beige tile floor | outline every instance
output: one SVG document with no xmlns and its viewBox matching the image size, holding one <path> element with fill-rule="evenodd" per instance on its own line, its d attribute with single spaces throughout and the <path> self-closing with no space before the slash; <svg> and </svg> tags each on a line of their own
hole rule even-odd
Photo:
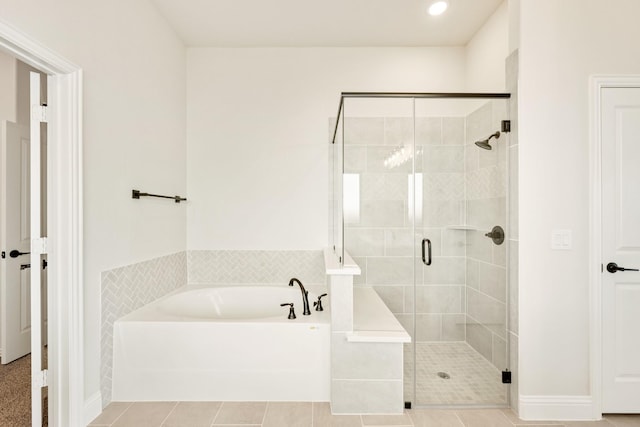
<svg viewBox="0 0 640 427">
<path fill-rule="evenodd" d="M 602 421 L 588 422 L 529 422 L 520 420 L 510 409 L 482 409 L 452 410 L 420 409 L 408 410 L 402 415 L 371 416 L 347 415 L 341 416 L 331 415 L 328 403 L 306 402 L 140 402 L 129 403 L 113 402 L 88 426 L 95 427 L 214 427 L 220 426 L 233 427 L 362 427 L 366 426 L 409 427 L 528 427 L 640 427 L 640 415 L 607 415 Z"/>
</svg>

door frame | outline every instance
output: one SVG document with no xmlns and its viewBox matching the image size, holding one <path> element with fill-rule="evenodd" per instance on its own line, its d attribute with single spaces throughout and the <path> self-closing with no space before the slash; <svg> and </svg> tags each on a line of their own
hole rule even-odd
<svg viewBox="0 0 640 427">
<path fill-rule="evenodd" d="M 0 19 L 0 49 L 48 75 L 49 112 L 48 123 L 48 245 L 49 321 L 48 328 L 49 350 L 48 374 L 49 402 L 49 426 L 84 426 L 84 401 L 83 278 L 82 141 L 82 69 Z"/>
<path fill-rule="evenodd" d="M 601 161 L 602 137 L 600 120 L 602 111 L 601 90 L 607 88 L 640 88 L 640 75 L 592 75 L 589 84 L 590 95 L 589 108 L 590 136 L 589 140 L 590 174 L 589 186 L 590 192 L 590 218 L 589 255 L 590 325 L 589 329 L 590 343 L 590 375 L 591 393 L 593 405 L 592 409 L 593 419 L 600 419 L 602 415 L 602 366 L 603 362 L 602 349 L 602 217 L 602 193 L 601 189 L 602 177 Z"/>
</svg>

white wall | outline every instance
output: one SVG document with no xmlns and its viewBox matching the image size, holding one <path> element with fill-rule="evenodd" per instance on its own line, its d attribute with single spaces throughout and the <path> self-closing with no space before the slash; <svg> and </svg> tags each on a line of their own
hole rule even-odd
<svg viewBox="0 0 640 427">
<path fill-rule="evenodd" d="M 0 120 L 16 121 L 16 73 L 17 61 L 12 57 L 4 52 L 0 51 Z"/>
<path fill-rule="evenodd" d="M 589 92 L 588 79 L 591 74 L 621 73 L 640 73 L 640 26 L 636 25 L 640 12 L 640 3 L 636 0 L 521 0 L 519 121 L 520 143 L 520 366 L 521 394 L 540 396 L 589 395 L 589 285 L 588 280 L 589 184 Z M 550 251 L 550 238 L 552 229 L 571 229 L 573 233 L 573 249 L 569 251 Z"/>
<path fill-rule="evenodd" d="M 465 68 L 466 78 L 466 90 L 470 92 L 503 92 L 505 88 L 505 60 L 509 52 L 509 13 L 507 1 L 505 0 L 488 19 L 486 23 L 482 26 L 467 45 L 465 50 L 466 54 Z"/>
<path fill-rule="evenodd" d="M 120 0 L 105 2 L 90 2 L 79 0 L 62 0 L 54 2 L 43 2 L 35 0 L 0 0 L 3 20 L 80 66 L 84 71 L 84 219 L 85 363 L 85 393 L 88 397 L 99 391 L 100 331 L 100 272 L 111 268 L 184 250 L 186 242 L 186 206 L 165 201 L 131 200 L 131 188 L 172 195 L 186 193 L 185 151 L 185 49 L 149 1 Z"/>
<path fill-rule="evenodd" d="M 328 119 L 336 115 L 341 91 L 464 91 L 464 48 L 368 48 L 240 49 L 201 48 L 188 50 L 188 156 L 188 249 L 318 249 L 327 245 L 328 175 Z"/>
</svg>

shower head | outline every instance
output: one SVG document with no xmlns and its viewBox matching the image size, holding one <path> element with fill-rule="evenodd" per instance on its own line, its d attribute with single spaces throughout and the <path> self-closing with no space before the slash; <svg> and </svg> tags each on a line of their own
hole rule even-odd
<svg viewBox="0 0 640 427">
<path fill-rule="evenodd" d="M 483 149 L 488 150 L 492 150 L 492 148 L 489 142 L 491 138 L 496 138 L 496 139 L 500 137 L 500 133 L 501 132 L 497 131 L 495 133 L 491 135 L 486 139 L 475 142 L 475 145 Z"/>
</svg>

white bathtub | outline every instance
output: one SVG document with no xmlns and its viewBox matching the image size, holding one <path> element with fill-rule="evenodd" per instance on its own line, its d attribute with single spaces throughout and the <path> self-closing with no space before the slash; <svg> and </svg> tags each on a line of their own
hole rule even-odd
<svg viewBox="0 0 640 427">
<path fill-rule="evenodd" d="M 302 297 L 298 286 L 233 286 L 217 287 L 187 286 L 114 322 L 114 343 L 112 400 L 120 401 L 330 401 L 330 324 L 329 301 L 322 300 L 326 311 L 317 312 L 312 308 L 317 295 L 326 291 L 323 287 L 308 287 L 312 315 L 302 316 Z M 287 320 L 288 307 L 280 307 L 280 303 L 295 303 L 297 319 Z"/>
</svg>

